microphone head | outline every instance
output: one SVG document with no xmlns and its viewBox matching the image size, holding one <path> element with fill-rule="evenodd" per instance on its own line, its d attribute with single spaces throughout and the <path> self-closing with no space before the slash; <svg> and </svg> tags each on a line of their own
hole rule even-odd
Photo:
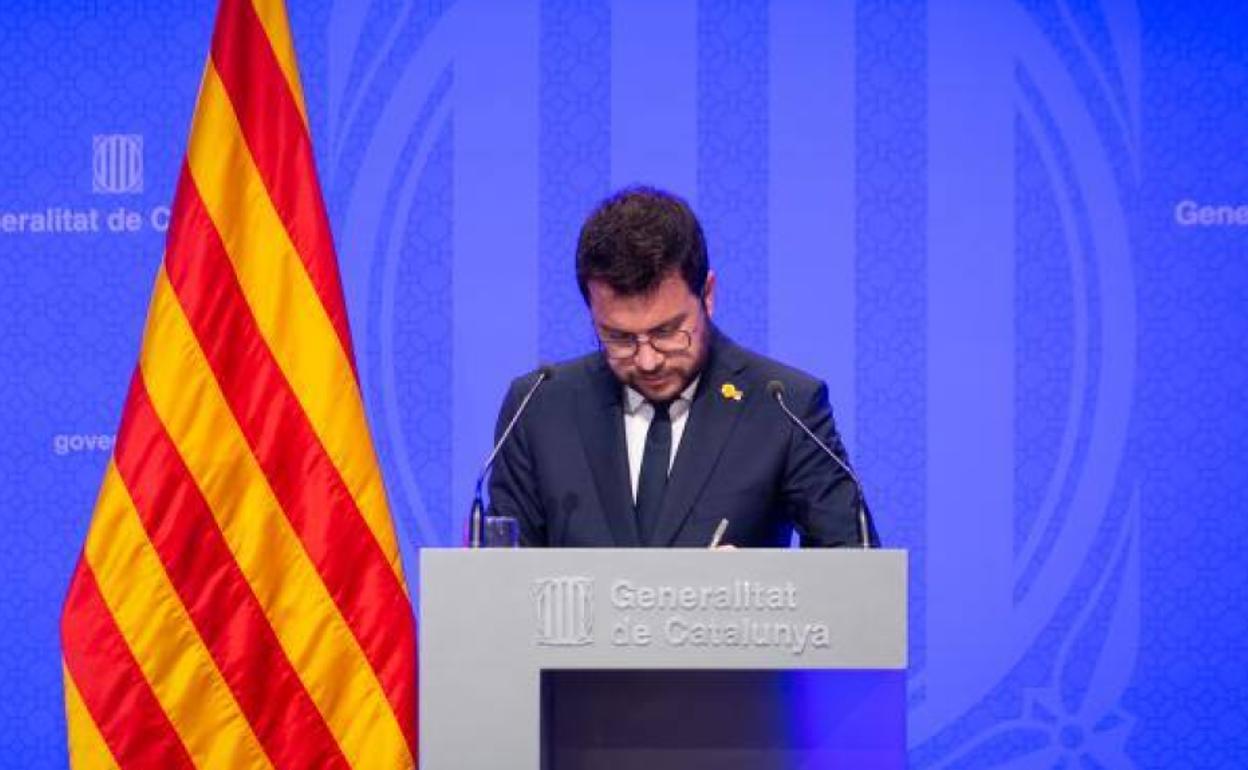
<svg viewBox="0 0 1248 770">
<path fill-rule="evenodd" d="M 539 380 L 547 380 L 552 379 L 555 373 L 555 369 L 552 365 L 543 363 L 537 369 Z"/>
<path fill-rule="evenodd" d="M 777 398 L 783 395 L 785 391 L 784 384 L 778 380 L 771 380 L 767 382 L 765 387 L 767 394 L 773 398 Z"/>
</svg>

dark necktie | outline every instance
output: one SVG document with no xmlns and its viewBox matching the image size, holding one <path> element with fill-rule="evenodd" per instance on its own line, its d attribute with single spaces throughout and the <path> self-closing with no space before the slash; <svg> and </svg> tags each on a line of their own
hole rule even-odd
<svg viewBox="0 0 1248 770">
<path fill-rule="evenodd" d="M 672 434 L 668 403 L 652 403 L 654 414 L 647 432 L 637 489 L 636 508 L 642 545 L 648 545 L 657 523 L 667 481 L 671 454 Z"/>
</svg>

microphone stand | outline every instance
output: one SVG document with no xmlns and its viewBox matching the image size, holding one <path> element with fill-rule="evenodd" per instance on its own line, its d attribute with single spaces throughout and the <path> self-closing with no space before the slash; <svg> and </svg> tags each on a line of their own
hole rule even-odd
<svg viewBox="0 0 1248 770">
<path fill-rule="evenodd" d="M 483 483 L 498 455 L 538 388 L 553 375 L 553 369 L 546 365 L 539 369 L 537 378 L 527 391 L 486 460 L 476 480 L 473 499 L 469 519 L 469 548 L 481 548 L 483 544 L 483 527 L 485 515 L 483 499 Z"/>
<path fill-rule="evenodd" d="M 787 405 L 783 399 L 784 385 L 776 379 L 768 382 L 766 388 L 789 419 L 802 429 L 804 433 L 848 475 L 854 484 L 856 496 L 857 527 L 860 541 L 859 546 L 863 549 L 871 549 L 870 533 L 865 506 L 865 498 L 862 485 L 852 468 L 831 450 Z"/>
</svg>

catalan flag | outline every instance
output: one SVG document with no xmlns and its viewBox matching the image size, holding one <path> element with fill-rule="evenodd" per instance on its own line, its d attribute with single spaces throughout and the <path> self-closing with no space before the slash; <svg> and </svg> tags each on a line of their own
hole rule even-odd
<svg viewBox="0 0 1248 770">
<path fill-rule="evenodd" d="M 62 633 L 70 753 L 73 768 L 395 768 L 415 766 L 415 628 L 377 462 L 367 428 L 332 241 L 317 180 L 295 54 L 282 0 L 222 0 L 174 204 L 165 257 L 156 279 L 139 359 L 89 533 L 64 606 Z"/>
</svg>

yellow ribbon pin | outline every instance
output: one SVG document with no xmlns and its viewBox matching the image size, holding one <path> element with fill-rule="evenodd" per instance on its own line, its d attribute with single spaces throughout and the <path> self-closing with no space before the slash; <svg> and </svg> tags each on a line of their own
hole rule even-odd
<svg viewBox="0 0 1248 770">
<path fill-rule="evenodd" d="M 720 391 L 722 396 L 726 399 L 730 399 L 736 401 L 740 401 L 744 393 L 731 383 L 724 383 L 721 387 Z"/>
</svg>

